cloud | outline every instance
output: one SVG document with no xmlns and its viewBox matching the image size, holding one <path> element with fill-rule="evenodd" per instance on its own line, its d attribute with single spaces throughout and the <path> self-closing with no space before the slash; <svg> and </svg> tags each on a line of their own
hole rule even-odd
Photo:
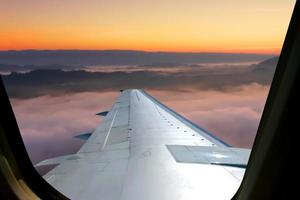
<svg viewBox="0 0 300 200">
<path fill-rule="evenodd" d="M 82 92 L 61 96 L 44 96 L 28 99 L 11 99 L 13 107 L 25 144 L 33 163 L 36 163 L 44 159 L 52 157 L 76 152 L 84 142 L 72 136 L 84 132 L 94 130 L 102 120 L 94 113 L 110 109 L 119 92 Z M 202 127 L 206 129 L 233 146 L 240 147 L 251 148 L 269 88 L 258 84 L 251 84 L 235 88 L 227 91 L 203 90 L 168 91 L 154 90 L 147 90 L 150 94 L 165 104 Z"/>
<path fill-rule="evenodd" d="M 209 111 L 204 111 L 194 112 L 188 115 L 188 117 L 196 119 L 195 123 L 200 124 L 205 128 L 221 139 L 232 145 L 236 147 L 251 148 L 254 140 L 260 118 L 260 114 L 248 108 L 240 108 L 230 107 L 232 108 L 216 109 Z"/>
<path fill-rule="evenodd" d="M 163 91 L 152 91 L 151 93 L 165 104 L 202 127 L 228 143 L 236 147 L 251 148 L 258 126 L 265 103 L 269 89 L 269 87 L 253 83 L 255 84 L 250 84 L 231 88 L 231 90 L 223 91 L 208 90 L 184 92 L 180 93 L 172 91 L 167 92 Z"/>
<path fill-rule="evenodd" d="M 97 125 L 101 122 L 101 118 L 95 115 L 97 112 L 109 109 L 112 105 L 112 103 L 118 94 L 117 92 L 94 93 L 90 93 L 79 93 L 57 97 L 45 96 L 29 99 L 12 99 L 11 101 L 25 145 L 29 153 L 33 163 L 51 157 L 75 152 L 82 145 L 82 141 L 73 137 L 74 135 L 95 129 Z"/>
</svg>

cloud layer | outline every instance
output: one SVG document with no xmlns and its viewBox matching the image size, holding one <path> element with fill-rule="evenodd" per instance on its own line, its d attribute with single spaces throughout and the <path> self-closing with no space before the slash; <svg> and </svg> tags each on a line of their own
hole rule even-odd
<svg viewBox="0 0 300 200">
<path fill-rule="evenodd" d="M 95 115 L 96 112 L 103 111 L 109 109 L 119 93 L 115 92 L 106 92 L 100 93 L 88 92 L 62 96 L 42 96 L 30 99 L 12 99 L 12 105 L 18 121 L 24 141 L 33 163 L 48 158 L 69 153 L 73 153 L 77 151 L 83 143 L 81 140 L 74 138 L 75 135 L 83 132 L 92 131 L 101 122 L 101 118 Z M 152 95 L 165 104 L 202 127 L 206 129 L 233 146 L 251 148 L 258 125 L 268 90 L 268 87 L 256 84 L 252 84 L 243 86 L 227 92 L 208 90 L 183 92 L 153 90 L 147 91 Z"/>
<path fill-rule="evenodd" d="M 97 112 L 110 109 L 113 101 L 119 93 L 113 92 L 107 92 L 105 93 L 75 93 L 77 94 L 55 97 L 47 96 L 43 96 L 35 98 L 22 100 L 16 99 L 12 99 L 11 101 L 25 145 L 29 153 L 33 163 L 35 163 L 43 159 L 59 155 L 75 152 L 83 142 L 80 140 L 72 137 L 83 132 L 92 131 L 101 122 L 101 118 L 95 115 Z"/>
<path fill-rule="evenodd" d="M 229 92 L 208 90 L 185 92 L 184 93 L 155 91 L 151 93 L 167 105 L 194 122 L 228 143 L 236 147 L 251 148 L 258 126 L 264 106 L 269 88 L 268 86 L 264 86 L 257 84 L 250 84 L 235 88 Z"/>
</svg>

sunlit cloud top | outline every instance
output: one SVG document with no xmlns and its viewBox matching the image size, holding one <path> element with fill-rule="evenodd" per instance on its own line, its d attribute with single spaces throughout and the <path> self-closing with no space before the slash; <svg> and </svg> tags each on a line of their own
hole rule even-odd
<svg viewBox="0 0 300 200">
<path fill-rule="evenodd" d="M 154 51 L 229 52 L 279 53 L 284 39 L 295 1 L 291 0 L 254 0 L 250 1 L 230 0 L 191 0 L 187 1 L 177 0 L 93 0 L 86 1 L 72 0 L 14 0 L 10 1 L 0 0 L 0 35 L 1 39 L 0 50 L 21 49 L 130 49 Z"/>
</svg>

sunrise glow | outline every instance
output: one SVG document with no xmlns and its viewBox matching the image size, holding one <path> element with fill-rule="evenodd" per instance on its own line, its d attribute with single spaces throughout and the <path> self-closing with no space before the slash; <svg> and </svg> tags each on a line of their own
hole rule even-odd
<svg viewBox="0 0 300 200">
<path fill-rule="evenodd" d="M 0 39 L 0 50 L 45 49 L 129 49 L 153 51 L 202 52 L 234 52 L 279 54 L 293 9 L 294 1 L 290 0 L 283 1 L 279 0 L 272 1 L 266 0 L 241 1 L 233 0 L 220 1 L 214 0 L 192 0 L 188 1 L 176 0 L 148 0 L 95 0 L 85 1 L 75 0 L 71 1 L 61 0 L 47 0 L 41 1 L 35 0 L 23 1 L 19 0 L 11 1 L 1 1 L 0 12 Z"/>
</svg>

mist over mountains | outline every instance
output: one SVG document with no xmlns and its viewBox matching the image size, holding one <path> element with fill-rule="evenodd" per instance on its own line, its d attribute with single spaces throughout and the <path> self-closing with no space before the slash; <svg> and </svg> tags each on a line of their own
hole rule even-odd
<svg viewBox="0 0 300 200">
<path fill-rule="evenodd" d="M 278 58 L 274 57 L 254 65 L 239 67 L 229 67 L 224 68 L 219 66 L 208 68 L 204 70 L 204 66 L 198 65 L 187 67 L 188 65 L 181 66 L 180 70 L 170 71 L 169 68 L 173 68 L 178 65 L 170 64 L 162 65 L 161 69 L 157 71 L 151 71 L 152 68 L 158 68 L 155 64 L 151 69 L 151 65 L 144 66 L 138 71 L 128 71 L 125 66 L 123 71 L 101 72 L 90 72 L 82 70 L 76 70 L 66 71 L 59 69 L 60 65 L 49 65 L 50 69 L 40 69 L 35 65 L 36 69 L 27 73 L 16 73 L 14 72 L 9 75 L 5 75 L 2 77 L 7 89 L 9 96 L 13 98 L 30 98 L 45 95 L 62 95 L 67 93 L 86 92 L 94 92 L 117 91 L 121 89 L 133 88 L 137 88 L 161 90 L 172 90 L 185 91 L 197 89 L 200 90 L 206 89 L 221 90 L 225 90 L 232 87 L 236 87 L 251 83 L 256 83 L 266 85 L 270 84 L 274 73 Z"/>
<path fill-rule="evenodd" d="M 271 55 L 251 54 L 218 53 L 204 53 L 160 52 L 134 51 L 130 50 L 25 50 L 21 51 L 0 51 L 0 63 L 4 64 L 27 65 L 53 65 L 51 64 L 79 66 L 88 65 L 144 65 L 160 63 L 194 63 L 227 62 L 242 62 L 263 60 L 272 57 Z"/>
</svg>

